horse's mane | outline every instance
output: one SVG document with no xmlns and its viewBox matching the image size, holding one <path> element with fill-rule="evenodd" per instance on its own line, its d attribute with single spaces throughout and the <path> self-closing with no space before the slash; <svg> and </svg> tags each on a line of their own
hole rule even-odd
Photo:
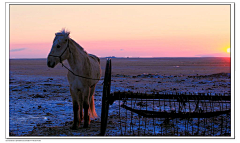
<svg viewBox="0 0 240 143">
<path fill-rule="evenodd" d="M 79 44 L 69 37 L 70 31 L 69 31 L 64 28 L 62 28 L 62 30 L 60 32 L 56 33 L 56 36 L 63 36 L 67 37 L 75 44 L 78 49 L 79 47 L 79 49 L 84 51 L 84 50 Z"/>
<path fill-rule="evenodd" d="M 76 47 L 82 50 L 84 50 L 79 44 L 72 39 L 70 38 L 72 42 L 76 45 Z"/>
<path fill-rule="evenodd" d="M 64 28 L 59 32 L 55 34 L 57 35 L 55 36 L 59 35 L 68 37 L 68 36 L 70 33 L 70 31 L 69 31 Z"/>
</svg>

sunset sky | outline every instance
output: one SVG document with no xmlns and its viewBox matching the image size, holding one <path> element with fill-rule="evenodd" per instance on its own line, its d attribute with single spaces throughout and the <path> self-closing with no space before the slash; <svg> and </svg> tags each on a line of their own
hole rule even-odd
<svg viewBox="0 0 240 143">
<path fill-rule="evenodd" d="M 227 49 L 230 48 L 230 5 L 10 5 L 10 58 L 46 58 L 51 48 L 55 33 L 65 28 L 71 32 L 70 37 L 78 43 L 89 53 L 95 54 L 100 57 L 112 56 L 121 57 L 229 57 L 230 55 Z"/>
</svg>

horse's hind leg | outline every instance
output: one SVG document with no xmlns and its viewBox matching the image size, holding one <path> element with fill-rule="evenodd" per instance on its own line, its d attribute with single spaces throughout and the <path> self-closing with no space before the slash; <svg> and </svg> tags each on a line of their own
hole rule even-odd
<svg viewBox="0 0 240 143">
<path fill-rule="evenodd" d="M 95 110 L 94 98 L 95 86 L 97 85 L 95 85 L 91 88 L 90 92 L 89 103 L 90 103 L 89 107 L 90 105 L 89 110 L 89 114 L 90 116 L 89 121 L 89 125 L 90 123 L 90 118 L 96 118 L 97 116 L 97 114 Z"/>
</svg>

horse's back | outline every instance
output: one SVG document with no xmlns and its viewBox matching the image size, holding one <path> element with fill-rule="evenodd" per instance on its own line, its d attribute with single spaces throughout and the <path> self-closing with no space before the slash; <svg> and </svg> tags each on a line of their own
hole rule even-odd
<svg viewBox="0 0 240 143">
<path fill-rule="evenodd" d="M 94 59 L 95 60 L 99 62 L 97 63 L 100 63 L 100 59 L 96 56 L 92 54 L 88 54 L 90 58 Z"/>
</svg>

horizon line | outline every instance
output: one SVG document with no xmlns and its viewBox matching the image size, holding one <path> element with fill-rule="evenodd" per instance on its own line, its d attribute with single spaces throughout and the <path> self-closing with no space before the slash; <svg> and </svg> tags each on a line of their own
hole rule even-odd
<svg viewBox="0 0 240 143">
<path fill-rule="evenodd" d="M 133 58 L 138 58 L 141 59 L 139 58 L 143 59 L 156 58 L 232 58 L 230 57 L 214 57 L 216 56 L 212 57 L 214 56 L 210 57 L 212 56 L 207 57 L 209 56 L 203 57 L 118 57 L 112 56 L 108 56 L 106 57 L 99 57 L 100 59 L 109 58 L 115 59 L 116 58 L 120 58 L 118 59 L 125 58 L 127 59 L 130 58 L 128 59 Z M 34 59 L 32 60 L 37 59 L 47 59 L 47 56 L 46 58 L 9 58 L 9 60 L 14 59 L 18 60 L 19 59 L 19 60 L 24 59 Z"/>
</svg>

